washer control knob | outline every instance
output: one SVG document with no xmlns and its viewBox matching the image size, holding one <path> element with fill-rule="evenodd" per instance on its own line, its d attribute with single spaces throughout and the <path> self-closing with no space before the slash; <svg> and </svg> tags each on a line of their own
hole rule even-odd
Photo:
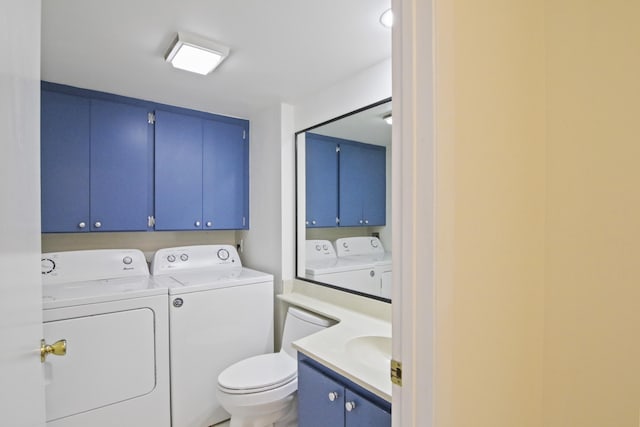
<svg viewBox="0 0 640 427">
<path fill-rule="evenodd" d="M 101 222 L 97 221 L 94 223 L 94 227 L 97 228 L 101 228 L 102 225 Z"/>
<path fill-rule="evenodd" d="M 317 244 L 315 247 L 316 251 L 320 251 L 321 249 L 321 245 Z"/>
<path fill-rule="evenodd" d="M 217 256 L 220 260 L 225 261 L 229 258 L 230 254 L 229 254 L 228 250 L 224 249 L 219 249 L 217 253 Z"/>
<path fill-rule="evenodd" d="M 86 227 L 86 223 L 85 222 L 81 222 L 78 224 L 78 228 L 83 229 Z"/>
<path fill-rule="evenodd" d="M 173 254 L 167 256 L 167 260 L 171 263 L 175 262 L 176 260 L 176 259 L 175 255 L 171 255 Z"/>
<path fill-rule="evenodd" d="M 41 271 L 43 275 L 48 274 L 54 271 L 56 266 L 55 262 L 52 259 L 48 258 L 45 258 L 41 259 Z"/>
<path fill-rule="evenodd" d="M 327 244 L 323 244 L 322 248 L 324 249 L 322 250 L 326 250 L 324 251 L 328 250 L 328 246 Z"/>
<path fill-rule="evenodd" d="M 182 298 L 177 298 L 173 300 L 172 305 L 177 308 L 179 308 L 183 306 L 184 302 Z"/>
<path fill-rule="evenodd" d="M 188 255 L 183 253 L 183 254 L 180 255 L 180 258 L 181 260 L 186 262 L 189 258 Z"/>
<path fill-rule="evenodd" d="M 126 265 L 130 265 L 132 262 L 133 261 L 131 257 L 129 256 L 125 256 L 122 261 Z"/>
</svg>

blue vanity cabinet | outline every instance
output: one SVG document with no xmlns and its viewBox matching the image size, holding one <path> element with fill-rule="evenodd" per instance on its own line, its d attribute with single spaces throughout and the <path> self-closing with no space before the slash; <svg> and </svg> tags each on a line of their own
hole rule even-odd
<svg viewBox="0 0 640 427">
<path fill-rule="evenodd" d="M 340 144 L 339 183 L 339 194 L 340 226 L 380 226 L 386 224 L 386 151 L 385 147 L 349 141 L 345 141 Z"/>
<path fill-rule="evenodd" d="M 153 141 L 153 134 L 148 123 L 148 110 L 143 107 L 99 100 L 62 92 L 43 90 L 41 94 L 41 156 L 42 232 L 68 232 L 146 230 L 148 226 L 148 217 L 151 213 L 152 165 L 150 159 Z"/>
<path fill-rule="evenodd" d="M 391 404 L 312 359 L 299 353 L 298 358 L 298 427 L 391 427 Z"/>
<path fill-rule="evenodd" d="M 306 213 L 305 223 L 307 228 L 322 227 L 333 227 L 337 226 L 338 210 L 338 144 L 337 139 L 314 134 L 307 132 L 305 141 Z"/>
<path fill-rule="evenodd" d="M 249 147 L 246 127 L 240 124 L 211 120 L 203 120 L 203 190 L 202 194 L 203 204 L 203 229 L 249 229 L 249 219 L 248 215 L 249 207 Z"/>
<path fill-rule="evenodd" d="M 216 120 L 200 115 L 185 114 L 178 112 L 157 110 L 155 117 L 155 230 L 248 229 L 249 191 L 248 161 L 249 157 L 248 138 L 248 122 Z"/>
</svg>

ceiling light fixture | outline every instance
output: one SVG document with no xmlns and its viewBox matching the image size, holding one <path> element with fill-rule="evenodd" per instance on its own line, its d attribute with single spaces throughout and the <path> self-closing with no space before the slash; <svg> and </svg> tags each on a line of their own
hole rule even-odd
<svg viewBox="0 0 640 427">
<path fill-rule="evenodd" d="M 389 125 L 392 125 L 392 114 L 390 111 L 389 113 L 385 115 L 382 117 L 385 122 Z"/>
<path fill-rule="evenodd" d="M 380 17 L 380 23 L 386 28 L 391 28 L 393 24 L 393 14 L 391 9 L 388 9 L 384 11 Z"/>
<path fill-rule="evenodd" d="M 229 55 L 229 48 L 214 42 L 195 35 L 183 32 L 178 32 L 165 56 L 165 60 L 171 63 L 173 67 L 204 75 L 208 74 L 218 67 L 223 60 Z"/>
</svg>

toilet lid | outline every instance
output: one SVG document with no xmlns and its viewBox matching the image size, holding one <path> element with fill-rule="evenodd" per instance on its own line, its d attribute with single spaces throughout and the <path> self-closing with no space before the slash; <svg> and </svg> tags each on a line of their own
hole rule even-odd
<svg viewBox="0 0 640 427">
<path fill-rule="evenodd" d="M 256 356 L 243 360 L 232 365 L 225 369 L 218 377 L 218 383 L 220 387 L 231 393 L 235 392 L 240 393 L 264 391 L 275 388 L 289 382 L 297 377 L 297 368 L 295 360 L 283 352 L 278 352 Z"/>
</svg>

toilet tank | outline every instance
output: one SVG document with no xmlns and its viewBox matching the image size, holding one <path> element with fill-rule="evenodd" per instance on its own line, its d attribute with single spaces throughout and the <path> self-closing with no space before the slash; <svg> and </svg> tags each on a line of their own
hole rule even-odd
<svg viewBox="0 0 640 427">
<path fill-rule="evenodd" d="M 284 326 L 281 351 L 284 351 L 295 359 L 297 357 L 296 350 L 291 346 L 292 342 L 312 334 L 328 327 L 336 323 L 335 321 L 296 307 L 289 307 L 287 313 Z"/>
</svg>

